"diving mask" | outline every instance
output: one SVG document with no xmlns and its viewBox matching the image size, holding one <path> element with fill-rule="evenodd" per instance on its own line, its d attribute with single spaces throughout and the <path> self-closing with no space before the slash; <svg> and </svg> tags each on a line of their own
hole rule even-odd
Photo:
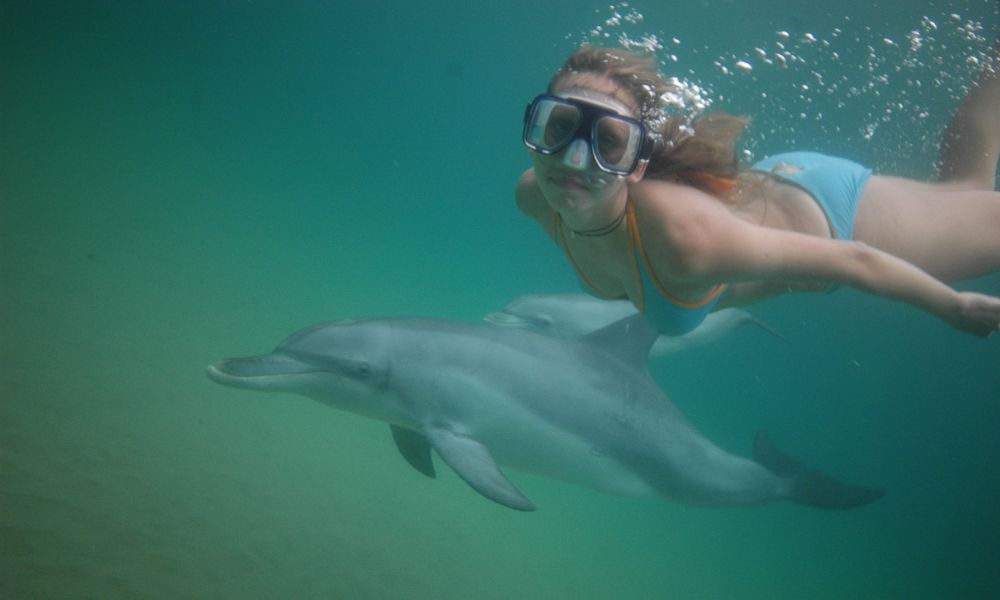
<svg viewBox="0 0 1000 600">
<path fill-rule="evenodd" d="M 528 148 L 545 155 L 556 154 L 577 140 L 588 145 L 597 165 L 602 171 L 625 177 L 634 172 L 641 160 L 649 160 L 654 145 L 646 127 L 641 121 L 621 115 L 604 107 L 574 99 L 557 97 L 543 94 L 536 97 L 527 107 L 524 119 L 523 142 Z M 573 144 L 573 151 L 578 152 L 581 144 Z"/>
</svg>

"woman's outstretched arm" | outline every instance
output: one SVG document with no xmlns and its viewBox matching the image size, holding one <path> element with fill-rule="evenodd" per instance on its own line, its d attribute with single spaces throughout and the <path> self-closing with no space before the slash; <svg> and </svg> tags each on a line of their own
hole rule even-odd
<svg viewBox="0 0 1000 600">
<path fill-rule="evenodd" d="M 672 210 L 669 218 L 656 221 L 666 224 L 659 233 L 660 242 L 646 248 L 655 266 L 661 260 L 670 263 L 669 272 L 673 279 L 695 283 L 762 281 L 792 285 L 833 283 L 847 285 L 868 293 L 911 304 L 944 320 L 957 329 L 979 336 L 988 336 L 1000 327 L 1000 298 L 969 292 L 958 292 L 910 263 L 861 242 L 836 240 L 753 225 L 736 217 L 717 202 L 692 202 L 681 210 Z M 684 200 L 673 196 L 671 203 L 680 203 Z"/>
</svg>

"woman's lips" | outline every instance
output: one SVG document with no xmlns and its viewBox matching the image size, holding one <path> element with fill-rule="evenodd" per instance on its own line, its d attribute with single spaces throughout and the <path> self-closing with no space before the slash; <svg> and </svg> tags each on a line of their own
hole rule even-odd
<svg viewBox="0 0 1000 600">
<path fill-rule="evenodd" d="M 552 179 L 557 186 L 564 188 L 575 189 L 584 188 L 584 183 L 581 178 L 574 176 L 559 176 Z"/>
<path fill-rule="evenodd" d="M 560 188 L 569 189 L 589 189 L 603 182 L 593 178 L 570 174 L 557 174 L 550 177 L 551 181 Z"/>
</svg>

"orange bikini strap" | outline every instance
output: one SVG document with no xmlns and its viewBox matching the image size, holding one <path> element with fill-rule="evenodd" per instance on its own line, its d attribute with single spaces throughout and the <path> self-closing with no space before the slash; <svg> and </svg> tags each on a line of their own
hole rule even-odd
<svg viewBox="0 0 1000 600">
<path fill-rule="evenodd" d="M 716 194 L 725 194 L 731 192 L 737 188 L 739 184 L 736 179 L 719 176 L 703 171 L 691 170 L 687 170 L 680 173 L 681 178 L 685 179 L 692 183 L 702 187 Z"/>
<path fill-rule="evenodd" d="M 688 309 L 696 309 L 704 307 L 725 290 L 725 284 L 717 284 L 707 296 L 695 302 L 686 301 L 671 294 L 655 275 L 647 254 L 643 246 L 635 213 L 630 204 L 629 209 L 629 225 L 630 245 L 637 249 L 645 267 L 647 275 L 657 289 L 667 300 L 680 307 Z M 643 287 L 640 280 L 640 289 Z"/>
<path fill-rule="evenodd" d="M 559 243 L 578 276 L 583 283 L 596 294 L 607 299 L 616 300 L 624 299 L 624 296 L 617 296 L 609 294 L 595 286 L 584 273 L 576 261 L 569 249 L 566 238 L 564 234 L 560 216 L 557 211 L 553 211 L 553 226 Z"/>
<path fill-rule="evenodd" d="M 631 262 L 639 296 L 638 309 L 641 314 L 645 314 L 645 286 L 642 280 L 638 259 L 637 244 L 639 244 L 638 227 L 634 208 L 631 202 L 628 202 L 626 207 L 627 213 L 627 227 L 629 243 L 629 252 L 631 256 Z"/>
</svg>

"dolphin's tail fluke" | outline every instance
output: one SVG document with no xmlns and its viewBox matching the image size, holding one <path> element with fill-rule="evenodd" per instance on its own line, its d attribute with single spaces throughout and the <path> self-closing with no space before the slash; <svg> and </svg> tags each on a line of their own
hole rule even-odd
<svg viewBox="0 0 1000 600">
<path fill-rule="evenodd" d="M 831 510 L 845 510 L 867 505 L 884 496 L 885 490 L 852 485 L 840 482 L 824 472 L 810 468 L 777 448 L 766 433 L 760 431 L 755 437 L 753 451 L 754 460 L 777 475 L 789 478 L 793 484 L 788 499 L 800 504 Z"/>
</svg>

